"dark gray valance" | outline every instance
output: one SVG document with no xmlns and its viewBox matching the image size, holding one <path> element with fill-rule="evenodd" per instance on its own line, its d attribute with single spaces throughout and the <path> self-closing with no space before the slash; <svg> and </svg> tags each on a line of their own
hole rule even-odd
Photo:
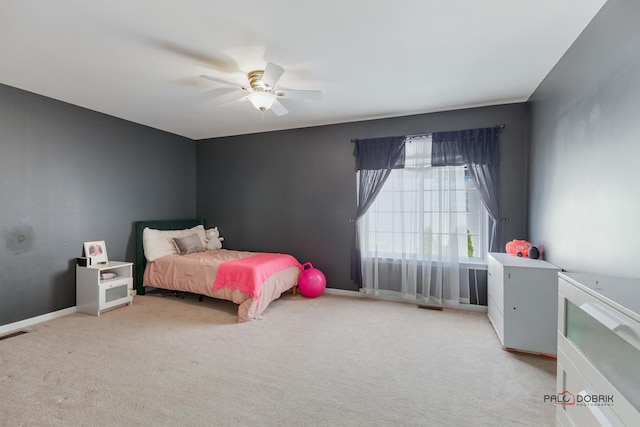
<svg viewBox="0 0 640 427">
<path fill-rule="evenodd" d="M 431 162 L 432 166 L 453 166 L 479 164 L 480 165 L 495 165 L 499 164 L 499 152 L 498 133 L 496 128 L 487 128 L 471 129 L 446 132 L 436 132 L 432 134 L 432 157 Z"/>
<path fill-rule="evenodd" d="M 404 167 L 405 155 L 404 145 L 406 137 L 390 137 L 354 140 L 354 152 L 356 171 L 365 170 L 375 170 L 398 169 Z"/>
</svg>

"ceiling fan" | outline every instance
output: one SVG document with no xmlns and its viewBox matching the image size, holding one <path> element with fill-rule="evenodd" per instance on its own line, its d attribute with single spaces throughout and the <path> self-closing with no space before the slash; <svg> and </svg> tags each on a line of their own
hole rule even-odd
<svg viewBox="0 0 640 427">
<path fill-rule="evenodd" d="M 255 70 L 248 73 L 249 86 L 242 85 L 237 83 L 231 82 L 208 75 L 200 75 L 201 78 L 220 83 L 240 89 L 249 93 L 239 98 L 220 104 L 221 105 L 226 105 L 247 100 L 257 109 L 263 112 L 270 109 L 279 117 L 289 112 L 278 100 L 281 99 L 316 100 L 321 99 L 323 93 L 318 90 L 286 90 L 276 89 L 276 84 L 284 72 L 284 68 L 272 63 L 267 63 L 265 70 Z"/>
</svg>

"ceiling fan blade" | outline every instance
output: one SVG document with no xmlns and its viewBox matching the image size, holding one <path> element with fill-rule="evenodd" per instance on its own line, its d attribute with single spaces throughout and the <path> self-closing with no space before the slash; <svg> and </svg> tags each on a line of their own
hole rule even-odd
<svg viewBox="0 0 640 427">
<path fill-rule="evenodd" d="M 206 75 L 199 75 L 200 78 L 212 81 L 234 87 L 239 88 L 243 90 L 249 90 L 249 88 L 239 84 L 221 79 L 212 76 Z"/>
<path fill-rule="evenodd" d="M 280 116 L 284 115 L 288 113 L 288 110 L 281 104 L 276 100 L 275 100 L 270 109 L 272 111 L 278 116 Z"/>
<path fill-rule="evenodd" d="M 316 90 L 277 90 L 273 93 L 279 98 L 284 99 L 293 99 L 314 100 L 318 100 L 322 98 L 322 91 Z"/>
<path fill-rule="evenodd" d="M 218 104 L 220 106 L 225 106 L 231 104 L 237 103 L 243 101 L 248 100 L 248 96 L 246 95 L 229 101 L 228 101 Z"/>
<path fill-rule="evenodd" d="M 271 88 L 274 88 L 277 82 L 284 73 L 284 69 L 277 65 L 269 62 L 266 66 L 261 80 L 266 85 Z"/>
</svg>

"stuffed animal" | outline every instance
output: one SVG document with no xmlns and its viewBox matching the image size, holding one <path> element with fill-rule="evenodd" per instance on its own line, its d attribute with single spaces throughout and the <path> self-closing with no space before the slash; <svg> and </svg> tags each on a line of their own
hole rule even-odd
<svg viewBox="0 0 640 427">
<path fill-rule="evenodd" d="M 206 231 L 207 240 L 206 247 L 207 250 L 214 250 L 222 248 L 222 242 L 224 238 L 219 236 L 219 230 L 215 227 L 207 230 Z"/>
</svg>

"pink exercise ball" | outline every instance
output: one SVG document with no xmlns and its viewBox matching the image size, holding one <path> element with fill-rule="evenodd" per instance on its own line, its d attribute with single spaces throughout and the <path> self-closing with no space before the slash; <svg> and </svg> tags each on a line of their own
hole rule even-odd
<svg viewBox="0 0 640 427">
<path fill-rule="evenodd" d="M 298 287 L 302 295 L 311 298 L 317 297 L 324 292 L 326 285 L 326 279 L 323 273 L 319 270 L 313 267 L 311 263 L 309 262 L 302 265 L 302 271 L 298 280 Z"/>
</svg>

